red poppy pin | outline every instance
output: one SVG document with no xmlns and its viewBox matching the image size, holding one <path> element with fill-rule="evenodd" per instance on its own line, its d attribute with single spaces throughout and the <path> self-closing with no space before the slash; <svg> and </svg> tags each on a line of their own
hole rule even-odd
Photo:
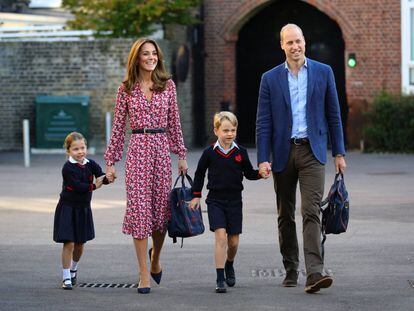
<svg viewBox="0 0 414 311">
<path fill-rule="evenodd" d="M 239 154 L 234 157 L 235 161 L 240 163 L 242 160 L 242 156 Z"/>
</svg>

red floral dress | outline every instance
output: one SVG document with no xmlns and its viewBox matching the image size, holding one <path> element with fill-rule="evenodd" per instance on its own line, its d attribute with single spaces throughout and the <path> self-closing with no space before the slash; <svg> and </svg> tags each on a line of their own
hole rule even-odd
<svg viewBox="0 0 414 311">
<path fill-rule="evenodd" d="M 155 92 L 149 102 L 137 83 L 128 95 L 123 84 L 118 88 L 111 138 L 104 156 L 107 165 L 112 165 L 121 159 L 124 145 L 127 116 L 132 129 L 153 128 L 166 128 L 166 133 L 148 134 L 132 134 L 127 151 L 125 168 L 126 178 L 127 206 L 122 229 L 123 233 L 131 235 L 135 238 L 142 239 L 151 236 L 153 231 L 165 232 L 170 215 L 168 196 L 171 189 L 172 177 L 170 152 L 177 154 L 181 160 L 186 158 L 186 150 L 183 140 L 178 110 L 175 85 L 173 81 L 169 80 L 165 91 Z"/>
</svg>

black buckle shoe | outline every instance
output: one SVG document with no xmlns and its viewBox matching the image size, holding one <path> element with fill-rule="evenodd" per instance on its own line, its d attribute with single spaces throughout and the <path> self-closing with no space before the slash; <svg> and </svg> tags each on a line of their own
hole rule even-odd
<svg viewBox="0 0 414 311">
<path fill-rule="evenodd" d="M 72 290 L 73 287 L 72 286 L 71 279 L 67 278 L 68 279 L 64 279 L 62 283 L 62 289 L 67 290 Z"/>
<path fill-rule="evenodd" d="M 228 264 L 227 260 L 224 268 L 225 270 L 225 280 L 226 284 L 230 287 L 232 287 L 234 286 L 236 282 L 235 273 L 233 265 Z"/>
<path fill-rule="evenodd" d="M 307 277 L 307 279 L 305 287 L 305 292 L 308 293 L 313 293 L 317 292 L 322 288 L 327 288 L 331 286 L 333 282 L 333 278 L 332 277 L 328 275 L 324 276 L 323 277 L 321 273 L 313 273 Z"/>
<path fill-rule="evenodd" d="M 295 270 L 290 270 L 286 272 L 286 276 L 282 283 L 282 286 L 287 287 L 296 287 L 297 285 L 298 276 L 298 272 Z"/>
<path fill-rule="evenodd" d="M 71 281 L 72 285 L 76 285 L 77 279 L 77 270 L 70 270 L 71 276 Z M 72 275 L 72 274 L 74 274 L 73 278 Z"/>
<path fill-rule="evenodd" d="M 215 292 L 218 293 L 226 293 L 227 291 L 226 287 L 225 286 L 223 281 L 217 281 L 216 283 L 216 287 Z"/>
</svg>

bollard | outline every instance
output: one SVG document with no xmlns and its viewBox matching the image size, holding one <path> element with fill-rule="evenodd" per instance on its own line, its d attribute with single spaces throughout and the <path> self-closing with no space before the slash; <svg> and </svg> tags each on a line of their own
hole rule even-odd
<svg viewBox="0 0 414 311">
<path fill-rule="evenodd" d="M 111 132 L 111 114 L 110 112 L 106 112 L 106 145 L 109 145 L 110 136 Z"/>
<path fill-rule="evenodd" d="M 30 167 L 30 138 L 29 125 L 29 121 L 28 119 L 24 119 L 23 122 L 23 142 L 24 162 L 24 166 L 26 167 Z"/>
</svg>

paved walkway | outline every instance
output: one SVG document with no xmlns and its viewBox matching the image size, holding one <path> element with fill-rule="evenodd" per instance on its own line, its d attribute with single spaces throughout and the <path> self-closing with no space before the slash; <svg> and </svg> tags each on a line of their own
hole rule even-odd
<svg viewBox="0 0 414 311">
<path fill-rule="evenodd" d="M 24 168 L 22 155 L 17 153 L 0 152 L 0 310 L 272 310 L 413 310 L 414 300 L 414 267 L 414 155 L 364 154 L 352 152 L 347 155 L 348 170 L 345 177 L 351 200 L 351 218 L 348 232 L 337 236 L 329 235 L 326 245 L 326 269 L 334 275 L 334 287 L 314 295 L 304 294 L 305 275 L 301 274 L 298 288 L 284 288 L 280 286 L 284 273 L 278 248 L 274 196 L 271 181 L 245 181 L 244 202 L 244 230 L 236 263 L 237 285 L 224 295 L 214 294 L 215 276 L 213 249 L 214 237 L 211 232 L 185 240 L 182 250 L 167 237 L 162 256 L 164 273 L 161 285 L 152 284 L 151 295 L 138 295 L 134 288 L 84 287 L 67 292 L 60 289 L 60 254 L 61 246 L 52 242 L 53 215 L 61 184 L 60 170 L 65 159 L 63 155 L 33 156 L 31 168 Z M 123 165 L 119 164 L 119 182 L 94 192 L 93 203 L 96 239 L 87 244 L 79 269 L 79 282 L 90 284 L 132 284 L 137 282 L 137 269 L 131 239 L 120 232 L 125 202 Z M 189 152 L 190 174 L 194 172 L 200 150 Z M 333 163 L 327 164 L 326 192 L 333 180 Z M 297 212 L 298 233 L 301 233 L 301 217 Z M 94 159 L 103 164 L 102 155 L 95 155 Z M 250 149 L 253 164 L 255 161 L 255 151 Z M 302 252 L 300 267 L 304 267 Z"/>
</svg>

